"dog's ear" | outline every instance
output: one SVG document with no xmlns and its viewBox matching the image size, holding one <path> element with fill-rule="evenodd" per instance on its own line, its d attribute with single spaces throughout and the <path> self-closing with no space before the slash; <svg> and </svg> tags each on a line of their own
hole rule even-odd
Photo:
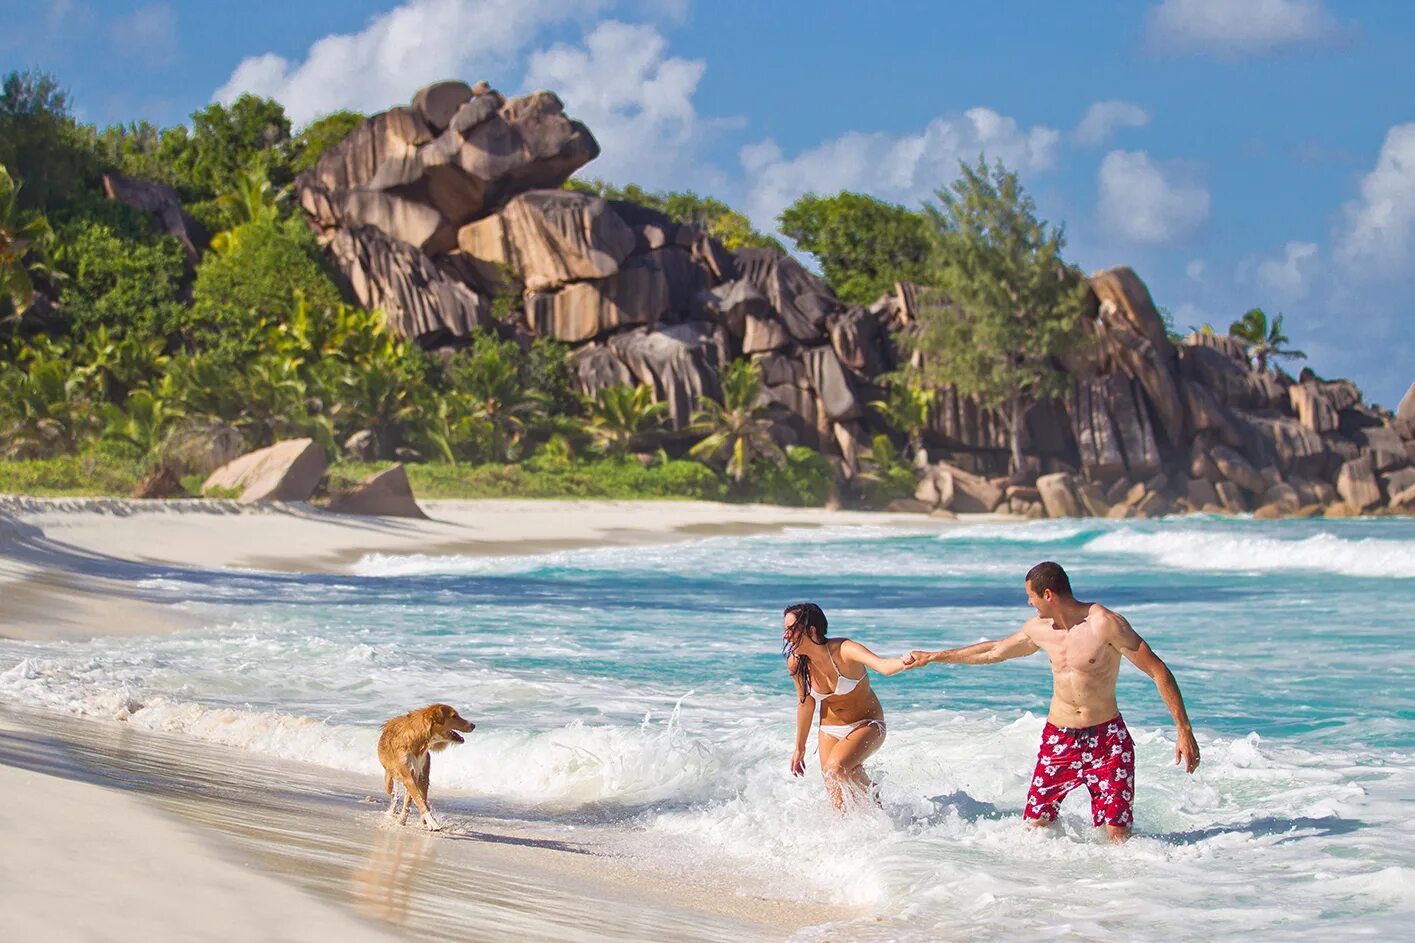
<svg viewBox="0 0 1415 943">
<path fill-rule="evenodd" d="M 450 721 L 453 717 L 457 716 L 455 709 L 445 704 L 440 704 L 437 709 L 436 716 L 438 722 L 444 724 Z"/>
</svg>

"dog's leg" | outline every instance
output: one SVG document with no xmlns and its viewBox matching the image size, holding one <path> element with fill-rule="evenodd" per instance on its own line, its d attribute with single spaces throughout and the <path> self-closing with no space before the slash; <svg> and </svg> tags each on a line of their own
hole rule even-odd
<svg viewBox="0 0 1415 943">
<path fill-rule="evenodd" d="M 385 814 L 390 818 L 396 817 L 399 802 L 399 798 L 395 788 L 395 777 L 394 772 L 390 769 L 385 769 L 385 789 L 386 793 L 390 798 L 390 806 Z"/>
<path fill-rule="evenodd" d="M 423 794 L 419 788 L 418 775 L 405 763 L 400 770 L 401 777 L 412 801 L 416 803 L 422 817 L 422 824 L 431 831 L 441 830 L 441 825 L 432 813 Z"/>
</svg>

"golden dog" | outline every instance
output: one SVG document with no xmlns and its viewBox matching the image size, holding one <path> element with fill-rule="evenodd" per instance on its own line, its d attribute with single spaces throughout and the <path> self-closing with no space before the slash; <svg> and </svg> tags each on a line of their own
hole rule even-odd
<svg viewBox="0 0 1415 943">
<path fill-rule="evenodd" d="M 441 751 L 450 745 L 463 743 L 464 739 L 458 732 L 471 732 L 476 726 L 462 717 L 455 709 L 445 704 L 434 704 L 387 721 L 383 726 L 377 749 L 377 756 L 385 771 L 385 789 L 392 801 L 387 814 L 398 819 L 399 824 L 406 822 L 409 806 L 415 802 L 421 813 L 421 824 L 430 830 L 437 831 L 442 827 L 429 808 L 427 801 L 430 773 L 430 752 Z M 395 778 L 403 784 L 402 803 L 395 791 Z"/>
</svg>

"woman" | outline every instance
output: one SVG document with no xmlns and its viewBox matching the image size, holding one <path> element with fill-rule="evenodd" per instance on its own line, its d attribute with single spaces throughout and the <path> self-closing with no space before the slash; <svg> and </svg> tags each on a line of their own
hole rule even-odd
<svg viewBox="0 0 1415 943">
<path fill-rule="evenodd" d="M 867 668 L 888 676 L 904 670 L 902 659 L 881 659 L 863 645 L 848 639 L 827 639 L 827 618 L 815 603 L 800 603 L 784 609 L 783 651 L 798 694 L 796 741 L 790 767 L 793 775 L 804 776 L 805 745 L 818 704 L 820 717 L 819 756 L 827 793 L 838 811 L 845 807 L 845 790 L 878 798 L 862 764 L 882 745 L 886 732 L 882 708 L 869 682 Z"/>
</svg>

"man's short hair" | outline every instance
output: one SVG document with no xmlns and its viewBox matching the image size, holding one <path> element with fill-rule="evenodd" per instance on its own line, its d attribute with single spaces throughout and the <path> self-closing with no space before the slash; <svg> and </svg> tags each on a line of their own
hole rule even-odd
<svg viewBox="0 0 1415 943">
<path fill-rule="evenodd" d="M 1051 561 L 1044 561 L 1032 567 L 1026 575 L 1026 581 L 1037 595 L 1041 595 L 1048 589 L 1058 596 L 1069 597 L 1073 595 L 1068 576 L 1060 565 Z"/>
</svg>

